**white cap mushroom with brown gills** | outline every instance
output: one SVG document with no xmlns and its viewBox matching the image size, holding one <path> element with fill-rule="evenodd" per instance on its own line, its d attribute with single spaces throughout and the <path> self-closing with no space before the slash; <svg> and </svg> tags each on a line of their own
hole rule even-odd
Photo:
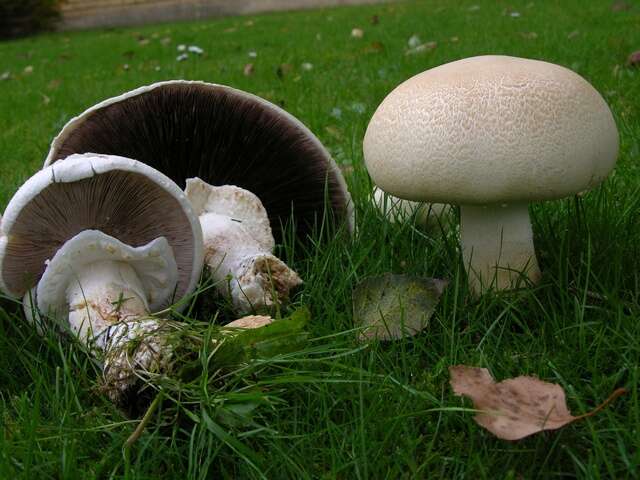
<svg viewBox="0 0 640 480">
<path fill-rule="evenodd" d="M 535 255 L 527 204 L 534 201 L 562 198 L 594 187 L 604 179 L 615 164 L 618 151 L 618 134 L 611 111 L 599 93 L 583 78 L 564 67 L 540 61 L 504 56 L 480 56 L 457 61 L 437 67 L 412 77 L 393 90 L 378 107 L 367 129 L 364 140 L 365 164 L 375 184 L 390 194 L 408 200 L 457 204 L 461 206 L 461 244 L 472 290 L 479 292 L 491 287 L 501 289 L 513 287 L 525 275 L 535 283 L 540 275 Z"/>
<path fill-rule="evenodd" d="M 198 178 L 187 179 L 185 192 L 199 218 L 202 226 L 205 261 L 220 293 L 230 298 L 235 310 L 244 313 L 276 305 L 288 299 L 290 290 L 302 283 L 300 277 L 281 260 L 272 254 L 275 244 L 265 209 L 257 196 L 248 191 L 235 186 L 212 186 Z"/>
<path fill-rule="evenodd" d="M 226 86 L 195 81 L 173 80 L 145 86 L 104 101 L 90 108 L 68 122 L 52 143 L 45 166 L 75 153 L 96 152 L 134 158 L 162 172 L 184 189 L 188 178 L 198 177 L 213 185 L 236 185 L 257 195 L 268 212 L 271 226 L 277 242 L 281 243 L 283 231 L 293 217 L 297 238 L 305 240 L 315 226 L 325 218 L 338 224 L 345 220 L 349 229 L 353 229 L 353 208 L 348 190 L 341 172 L 321 142 L 302 122 L 281 108 L 255 95 Z"/>
<path fill-rule="evenodd" d="M 203 263 L 202 234 L 199 222 L 183 192 L 166 176 L 137 161 L 115 156 L 87 154 L 73 156 L 38 172 L 26 182 L 9 202 L 1 225 L 0 240 L 0 288 L 10 295 L 20 297 L 37 283 L 44 272 L 47 263 L 66 242 L 84 230 L 98 230 L 132 247 L 143 246 L 163 236 L 172 250 L 178 269 L 178 277 L 174 295 L 166 299 L 162 308 L 192 292 L 198 282 Z"/>
</svg>

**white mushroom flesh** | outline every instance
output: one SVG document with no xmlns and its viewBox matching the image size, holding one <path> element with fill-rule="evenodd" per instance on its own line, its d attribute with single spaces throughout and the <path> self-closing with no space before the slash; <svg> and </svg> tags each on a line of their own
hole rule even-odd
<svg viewBox="0 0 640 480">
<path fill-rule="evenodd" d="M 160 238 L 140 247 L 131 247 L 99 231 L 86 230 L 66 242 L 49 262 L 37 288 L 37 302 L 40 312 L 60 319 L 66 317 L 70 331 L 91 351 L 104 359 L 104 372 L 108 393 L 112 399 L 116 400 L 137 381 L 137 372 L 157 369 L 159 363 L 167 360 L 171 353 L 159 337 L 149 334 L 162 326 L 162 320 L 150 318 L 150 306 L 161 305 L 172 295 L 178 280 L 177 266 L 170 246 L 165 238 Z"/>
<path fill-rule="evenodd" d="M 203 234 L 205 262 L 217 286 L 218 291 L 230 299 L 237 312 L 244 313 L 274 306 L 286 300 L 291 289 L 303 283 L 300 277 L 281 260 L 272 254 L 275 243 L 269 224 L 268 216 L 260 200 L 252 193 L 235 186 L 214 187 L 197 178 L 187 180 L 185 192 L 200 218 Z"/>
</svg>

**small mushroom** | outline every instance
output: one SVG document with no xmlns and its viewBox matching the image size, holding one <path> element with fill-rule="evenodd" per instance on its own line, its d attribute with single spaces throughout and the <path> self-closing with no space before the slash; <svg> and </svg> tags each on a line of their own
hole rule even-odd
<svg viewBox="0 0 640 480">
<path fill-rule="evenodd" d="M 140 162 L 120 157 L 88 154 L 77 155 L 42 170 L 26 181 L 10 201 L 1 225 L 0 248 L 0 288 L 11 296 L 24 296 L 26 316 L 34 312 L 33 305 L 43 314 L 59 320 L 91 351 L 100 355 L 104 361 L 105 382 L 112 400 L 119 401 L 135 382 L 139 370 L 157 370 L 172 353 L 164 348 L 161 337 L 150 334 L 162 327 L 162 320 L 149 317 L 150 313 L 162 309 L 192 292 L 199 278 L 203 262 L 202 233 L 198 220 L 182 191 L 166 177 Z"/>
<path fill-rule="evenodd" d="M 446 204 L 417 202 L 398 198 L 386 193 L 377 187 L 374 187 L 372 196 L 375 205 L 380 213 L 386 218 L 392 222 L 403 223 L 414 216 L 417 225 L 427 229 L 435 229 L 442 225 L 443 221 L 451 214 L 451 206 Z"/>
<path fill-rule="evenodd" d="M 600 183 L 614 166 L 618 151 L 618 134 L 611 111 L 601 96 L 586 80 L 566 68 L 545 62 L 504 56 L 480 56 L 449 63 L 419 74 L 404 82 L 388 95 L 377 109 L 367 129 L 364 140 L 365 164 L 376 185 L 399 198 L 416 201 L 452 203 L 460 205 L 462 252 L 472 291 L 479 293 L 489 288 L 506 289 L 514 287 L 524 278 L 536 283 L 541 276 L 535 254 L 527 203 L 561 198 L 592 188 Z"/>
<path fill-rule="evenodd" d="M 257 196 L 248 191 L 235 186 L 226 186 L 214 187 L 198 178 L 187 179 L 185 192 L 199 218 L 202 227 L 205 256 L 205 261 L 220 293 L 229 296 L 235 309 L 241 313 L 245 313 L 278 304 L 288 298 L 289 291 L 302 283 L 300 277 L 283 262 L 272 254 L 275 244 L 267 213 Z"/>
<path fill-rule="evenodd" d="M 349 229 L 353 229 L 353 210 L 349 193 L 340 170 L 316 136 L 296 118 L 279 107 L 255 95 L 226 86 L 193 81 L 173 80 L 145 86 L 99 103 L 68 122 L 52 143 L 45 165 L 61 160 L 74 153 L 94 152 L 134 158 L 162 172 L 184 189 L 188 178 L 198 177 L 212 185 L 235 185 L 251 192 L 260 199 L 268 213 L 272 230 L 277 242 L 281 243 L 283 232 L 292 220 L 298 238 L 304 240 L 324 219 L 337 225 L 345 221 Z"/>
</svg>

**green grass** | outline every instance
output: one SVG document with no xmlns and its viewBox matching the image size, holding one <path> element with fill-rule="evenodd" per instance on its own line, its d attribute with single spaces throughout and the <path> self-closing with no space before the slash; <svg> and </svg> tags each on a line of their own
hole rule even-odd
<svg viewBox="0 0 640 480">
<path fill-rule="evenodd" d="M 624 67 L 627 54 L 640 47 L 640 7 L 613 12 L 609 1 L 509 2 L 441 0 L 225 19 L 127 29 L 51 34 L 0 44 L 0 72 L 12 71 L 12 79 L 0 82 L 0 203 L 5 204 L 18 186 L 41 166 L 52 138 L 67 120 L 97 101 L 141 85 L 172 78 L 190 78 L 232 85 L 279 103 L 311 128 L 348 172 L 347 179 L 356 204 L 358 232 L 352 242 L 339 237 L 315 250 L 286 249 L 306 284 L 296 302 L 311 307 L 313 343 L 304 353 L 275 361 L 264 383 L 277 390 L 277 374 L 287 383 L 276 392 L 279 400 L 261 410 L 259 422 L 268 429 L 234 428 L 228 433 L 205 422 L 153 422 L 126 456 L 121 448 L 136 424 L 96 392 L 97 367 L 74 346 L 52 334 L 40 339 L 7 301 L 0 319 L 0 413 L 4 427 L 0 440 L 0 478 L 369 478 L 531 478 L 536 477 L 637 478 L 640 462 L 640 278 L 638 266 L 640 251 L 640 71 Z M 377 105 L 394 86 L 417 72 L 460 58 L 491 53 L 537 58 L 569 66 L 592 83 L 611 105 L 621 134 L 621 154 L 615 171 L 603 185 L 584 196 L 531 206 L 537 254 L 544 274 L 541 283 L 532 289 L 475 300 L 468 295 L 455 236 L 387 223 L 368 205 L 370 184 L 362 162 L 361 142 L 366 125 Z M 488 367 L 497 379 L 529 373 L 564 386 L 572 413 L 587 412 L 619 386 L 630 392 L 597 416 L 555 432 L 540 434 L 513 444 L 496 439 L 473 422 L 468 403 L 450 393 L 447 366 L 459 363 Z M 351 313 L 351 290 L 361 278 L 389 271 L 447 278 L 451 281 L 427 331 L 416 338 L 357 349 Z M 438 44 L 434 51 L 414 56 L 403 55 L 412 33 Z M 207 55 L 177 63 L 176 44 L 201 45 Z M 365 29 L 362 40 L 349 37 L 353 26 Z M 281 63 L 293 66 L 281 79 L 275 71 Z M 243 66 L 254 62 L 255 74 L 243 76 Z M 314 65 L 309 72 L 300 67 L 305 61 Z M 201 320 L 215 313 L 199 310 Z M 342 109 L 340 118 L 331 115 L 333 108 Z M 34 73 L 22 73 L 31 64 Z"/>
</svg>

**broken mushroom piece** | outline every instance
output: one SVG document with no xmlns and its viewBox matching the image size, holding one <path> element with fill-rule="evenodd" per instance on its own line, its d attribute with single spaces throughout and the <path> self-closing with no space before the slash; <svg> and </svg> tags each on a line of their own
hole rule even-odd
<svg viewBox="0 0 640 480">
<path fill-rule="evenodd" d="M 187 179 L 185 192 L 200 220 L 203 233 L 204 259 L 220 293 L 230 298 L 235 309 L 241 313 L 245 313 L 278 304 L 286 300 L 291 289 L 303 283 L 300 277 L 283 262 L 272 254 L 275 244 L 267 214 L 259 198 L 250 192 L 235 186 L 226 186 L 214 187 L 198 178 Z"/>
<path fill-rule="evenodd" d="M 566 68 L 545 62 L 504 56 L 480 56 L 449 63 L 419 74 L 404 82 L 388 95 L 377 109 L 367 129 L 364 140 L 365 164 L 375 184 L 387 192 L 404 200 L 460 204 L 462 252 L 472 291 L 479 293 L 489 288 L 506 289 L 516 286 L 523 278 L 535 283 L 540 278 L 528 208 L 529 202 L 562 198 L 592 188 L 600 183 L 614 166 L 618 150 L 618 134 L 612 114 L 602 97 L 586 80 Z"/>
<path fill-rule="evenodd" d="M 145 86 L 99 103 L 68 122 L 52 143 L 45 165 L 49 165 L 75 153 L 94 152 L 134 158 L 162 172 L 184 189 L 188 178 L 198 177 L 211 185 L 235 185 L 251 192 L 260 199 L 268 213 L 271 227 L 277 242 L 281 244 L 283 232 L 292 219 L 297 238 L 304 240 L 324 219 L 337 225 L 345 221 L 349 230 L 353 229 L 353 207 L 343 176 L 328 152 L 314 134 L 296 118 L 276 105 L 249 93 L 226 86 L 194 81 L 174 80 Z"/>
<path fill-rule="evenodd" d="M 451 213 L 451 206 L 446 204 L 434 203 L 417 202 L 401 199 L 387 193 L 377 187 L 374 187 L 372 196 L 375 205 L 379 212 L 388 220 L 395 223 L 402 223 L 415 216 L 415 221 L 418 226 L 428 229 L 434 229 L 439 227 Z"/>
<path fill-rule="evenodd" d="M 136 372 L 155 369 L 160 361 L 171 353 L 162 349 L 162 339 L 151 334 L 163 324 L 161 320 L 150 318 L 148 314 L 162 309 L 192 292 L 199 278 L 203 259 L 202 234 L 198 220 L 183 192 L 166 177 L 140 162 L 115 156 L 93 155 L 78 155 L 42 170 L 26 181 L 10 201 L 1 226 L 0 247 L 0 285 L 3 291 L 15 297 L 25 296 L 25 312 L 33 313 L 33 302 L 42 314 L 62 321 L 89 350 L 104 358 L 105 379 L 111 398 L 118 401 L 136 380 Z"/>
</svg>

